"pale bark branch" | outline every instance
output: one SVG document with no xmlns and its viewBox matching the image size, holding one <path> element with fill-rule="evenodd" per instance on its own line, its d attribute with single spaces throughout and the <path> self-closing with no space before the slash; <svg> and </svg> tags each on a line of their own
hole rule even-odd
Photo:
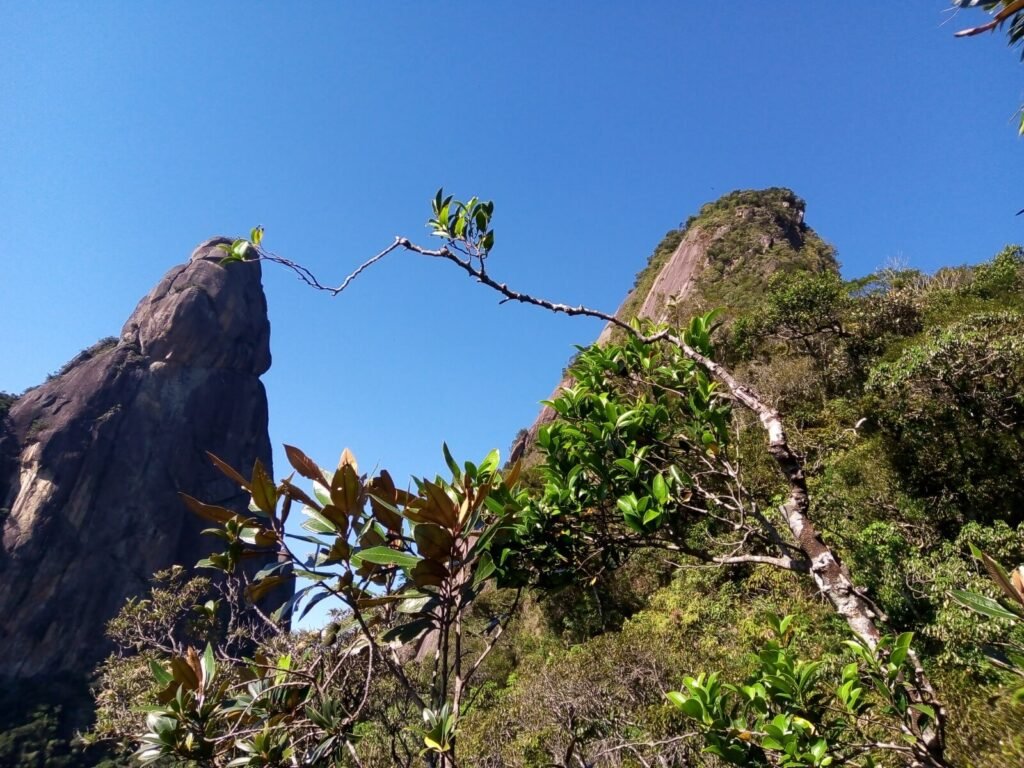
<svg viewBox="0 0 1024 768">
<path fill-rule="evenodd" d="M 810 502 L 802 458 L 790 445 L 780 413 L 752 389 L 738 381 L 729 370 L 691 346 L 667 329 L 647 335 L 617 316 L 579 304 L 575 306 L 551 301 L 518 291 L 493 279 L 469 254 L 464 258 L 447 246 L 437 249 L 424 248 L 403 237 L 397 237 L 393 244 L 359 266 L 336 288 L 324 286 L 306 268 L 257 248 L 260 259 L 273 261 L 294 270 L 306 284 L 335 296 L 346 289 L 357 276 L 398 247 L 423 256 L 450 261 L 472 278 L 503 296 L 502 302 L 513 301 L 572 316 L 583 316 L 603 320 L 647 344 L 663 341 L 673 345 L 725 387 L 730 396 L 757 416 L 767 436 L 768 450 L 786 481 L 789 491 L 780 511 L 797 545 L 809 564 L 809 571 L 819 590 L 856 635 L 874 650 L 882 636 L 878 624 L 881 619 L 853 583 L 848 571 L 838 556 L 825 543 L 809 516 Z M 945 709 L 935 697 L 933 688 L 915 656 L 915 692 L 920 702 L 929 704 L 936 711 L 936 720 L 921 727 L 915 757 L 922 766 L 943 766 Z M 777 566 L 779 558 L 767 558 L 760 560 Z"/>
</svg>

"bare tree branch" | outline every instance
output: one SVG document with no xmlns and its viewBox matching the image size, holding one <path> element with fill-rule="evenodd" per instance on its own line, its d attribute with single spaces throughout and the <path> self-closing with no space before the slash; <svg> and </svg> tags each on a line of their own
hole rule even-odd
<svg viewBox="0 0 1024 768">
<path fill-rule="evenodd" d="M 809 565 L 809 570 L 818 588 L 856 635 L 873 650 L 882 636 L 878 624 L 880 620 L 871 603 L 854 584 L 846 567 L 823 539 L 810 518 L 810 502 L 802 458 L 790 445 L 781 414 L 756 392 L 736 379 L 729 370 L 691 346 L 667 328 L 650 335 L 645 334 L 617 316 L 582 305 L 571 306 L 517 291 L 491 277 L 483 268 L 483 259 L 470 253 L 464 259 L 454 249 L 454 241 L 439 249 L 427 249 L 403 237 L 396 237 L 394 243 L 358 267 L 335 288 L 325 286 L 305 267 L 256 247 L 259 259 L 273 261 L 293 270 L 308 285 L 336 296 L 345 290 L 356 277 L 385 256 L 399 247 L 422 256 L 450 261 L 469 276 L 502 296 L 502 302 L 513 301 L 572 316 L 584 316 L 602 320 L 647 344 L 665 342 L 674 346 L 724 386 L 731 397 L 756 415 L 766 434 L 769 451 L 789 487 L 787 499 L 780 507 L 783 518 Z M 922 765 L 943 765 L 945 709 L 937 699 L 933 688 L 915 656 L 915 693 L 919 701 L 932 707 L 937 716 L 919 729 L 915 755 Z M 794 570 L 801 570 L 790 557 L 742 561 L 765 563 Z"/>
</svg>

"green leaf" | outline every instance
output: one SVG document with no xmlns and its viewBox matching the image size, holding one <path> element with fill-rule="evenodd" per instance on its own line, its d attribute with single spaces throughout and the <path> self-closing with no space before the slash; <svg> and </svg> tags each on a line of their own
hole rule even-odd
<svg viewBox="0 0 1024 768">
<path fill-rule="evenodd" d="M 490 451 L 478 467 L 478 474 L 482 476 L 483 475 L 493 474 L 498 468 L 500 461 L 500 455 L 498 450 L 496 449 Z"/>
<path fill-rule="evenodd" d="M 627 472 L 630 476 L 635 477 L 637 473 L 637 465 L 631 460 L 624 458 L 614 460 L 613 465 L 618 467 Z"/>
<path fill-rule="evenodd" d="M 461 476 L 461 471 L 459 466 L 453 457 L 446 443 L 442 443 L 442 449 L 445 460 L 446 463 L 452 473 L 454 479 L 458 480 Z"/>
<path fill-rule="evenodd" d="M 890 662 L 897 667 L 902 667 L 908 653 L 913 637 L 913 632 L 905 632 L 898 636 L 894 644 L 894 649 L 890 656 Z"/>
<path fill-rule="evenodd" d="M 705 708 L 702 702 L 698 698 L 690 697 L 683 700 L 678 706 L 684 714 L 696 720 L 703 721 L 705 717 Z"/>
<path fill-rule="evenodd" d="M 1020 617 L 1015 613 L 1005 608 L 998 602 L 986 596 L 971 592 L 959 590 L 953 590 L 952 595 L 957 601 L 966 607 L 976 612 L 991 618 L 1017 621 Z"/>
<path fill-rule="evenodd" d="M 678 708 L 682 709 L 682 706 L 689 697 L 678 691 L 671 691 L 666 693 L 666 697 Z"/>
<path fill-rule="evenodd" d="M 484 552 L 478 562 L 474 575 L 472 585 L 475 590 L 478 586 L 483 582 L 489 578 L 497 569 L 489 552 Z"/>
<path fill-rule="evenodd" d="M 377 565 L 396 566 L 403 568 L 413 568 L 422 559 L 409 553 L 398 551 L 385 546 L 375 546 L 358 552 L 352 559 Z"/>
<path fill-rule="evenodd" d="M 164 667 L 154 660 L 150 660 L 149 664 L 152 675 L 159 685 L 165 686 L 171 683 L 174 679 L 172 674 L 167 671 Z"/>
<path fill-rule="evenodd" d="M 262 240 L 264 232 L 264 228 L 260 225 L 258 225 L 252 229 L 250 235 L 250 240 L 254 246 L 259 246 Z"/>
<path fill-rule="evenodd" d="M 236 239 L 232 244 L 229 252 L 231 257 L 233 257 L 239 260 L 245 260 L 247 257 L 250 244 L 246 239 Z"/>
<path fill-rule="evenodd" d="M 275 484 L 260 460 L 256 459 L 254 464 L 251 483 L 252 489 L 252 499 L 258 509 L 268 515 L 273 515 L 276 508 L 277 497 Z"/>
<path fill-rule="evenodd" d="M 788 615 L 780 619 L 778 626 L 779 631 L 779 635 L 785 635 L 787 631 L 791 625 L 794 619 L 794 615 Z"/>
<path fill-rule="evenodd" d="M 437 598 L 432 595 L 415 592 L 403 592 L 401 596 L 403 599 L 396 608 L 397 612 L 405 614 L 417 614 L 425 612 L 428 608 L 436 604 Z"/>
<path fill-rule="evenodd" d="M 668 487 L 663 475 L 659 473 L 654 479 L 652 483 L 652 493 L 659 505 L 663 505 L 667 502 L 669 495 Z"/>
<path fill-rule="evenodd" d="M 337 526 L 322 514 L 310 507 L 304 507 L 301 512 L 311 518 L 303 523 L 302 527 L 306 530 L 316 533 L 327 534 L 335 534 L 339 532 Z"/>
<path fill-rule="evenodd" d="M 252 546 L 261 547 L 271 547 L 279 541 L 277 535 L 274 531 L 266 529 L 261 526 L 246 525 L 239 532 L 238 537 L 241 541 Z"/>
<path fill-rule="evenodd" d="M 936 716 L 935 710 L 931 706 L 921 703 L 912 703 L 909 707 L 925 715 L 932 720 L 935 720 Z"/>
<path fill-rule="evenodd" d="M 206 685 L 215 678 L 216 672 L 216 663 L 214 653 L 211 644 L 207 643 L 203 656 L 200 662 L 203 675 L 203 681 Z"/>
<path fill-rule="evenodd" d="M 384 633 L 381 637 L 381 642 L 388 643 L 396 642 L 400 644 L 405 644 L 415 639 L 433 627 L 433 623 L 430 618 L 424 617 L 415 619 L 409 622 L 393 628 Z"/>
<path fill-rule="evenodd" d="M 292 572 L 295 576 L 319 583 L 333 578 L 336 574 L 329 572 L 323 572 L 319 573 L 305 569 L 295 568 Z"/>
</svg>

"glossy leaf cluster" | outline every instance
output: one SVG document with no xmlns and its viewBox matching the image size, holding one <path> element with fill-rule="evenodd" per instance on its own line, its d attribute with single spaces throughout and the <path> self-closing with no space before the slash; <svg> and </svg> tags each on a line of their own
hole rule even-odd
<svg viewBox="0 0 1024 768">
<path fill-rule="evenodd" d="M 669 700 L 697 725 L 705 741 L 705 751 L 737 766 L 780 766 L 784 768 L 815 768 L 833 765 L 875 765 L 874 759 L 886 753 L 907 753 L 915 738 L 903 724 L 910 709 L 917 708 L 924 717 L 935 717 L 926 705 L 912 703 L 906 682 L 913 673 L 908 664 L 912 633 L 884 637 L 874 651 L 859 641 L 846 641 L 848 652 L 853 657 L 837 674 L 824 662 L 800 659 L 794 645 L 793 615 L 768 620 L 774 637 L 753 657 L 754 669 L 742 684 L 723 683 L 715 673 L 684 678 L 685 690 L 667 693 Z"/>
</svg>

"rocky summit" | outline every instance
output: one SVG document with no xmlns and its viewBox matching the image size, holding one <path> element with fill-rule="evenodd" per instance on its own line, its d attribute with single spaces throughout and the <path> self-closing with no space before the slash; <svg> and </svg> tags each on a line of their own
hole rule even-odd
<svg viewBox="0 0 1024 768">
<path fill-rule="evenodd" d="M 270 368 L 269 325 L 259 263 L 220 267 L 219 237 L 200 244 L 186 264 L 172 268 L 131 314 L 119 337 L 102 341 L 75 357 L 56 376 L 21 396 L 0 419 L 0 643 L 5 652 L 5 675 L 23 679 L 89 668 L 107 653 L 103 627 L 129 597 L 144 593 L 153 572 L 177 564 L 190 566 L 210 552 L 210 541 L 199 533 L 206 525 L 188 511 L 177 494 L 184 493 L 243 512 L 249 496 L 210 465 L 208 450 L 235 466 L 248 469 L 256 458 L 271 467 L 267 398 L 259 376 Z"/>
<path fill-rule="evenodd" d="M 802 271 L 813 273 L 839 272 L 833 249 L 804 222 L 805 201 L 787 188 L 771 188 L 763 190 L 738 190 L 706 204 L 680 228 L 669 231 L 658 245 L 615 314 L 620 319 L 628 322 L 636 318 L 674 325 L 684 324 L 696 313 L 719 308 L 727 318 L 750 309 L 776 275 Z M 540 428 L 557 418 L 551 406 L 543 406 L 531 428 L 521 431 L 512 444 L 510 461 L 530 455 Z M 594 343 L 602 346 L 614 339 L 615 327 L 608 323 Z M 548 399 L 553 399 L 573 381 L 565 375 Z"/>
</svg>

